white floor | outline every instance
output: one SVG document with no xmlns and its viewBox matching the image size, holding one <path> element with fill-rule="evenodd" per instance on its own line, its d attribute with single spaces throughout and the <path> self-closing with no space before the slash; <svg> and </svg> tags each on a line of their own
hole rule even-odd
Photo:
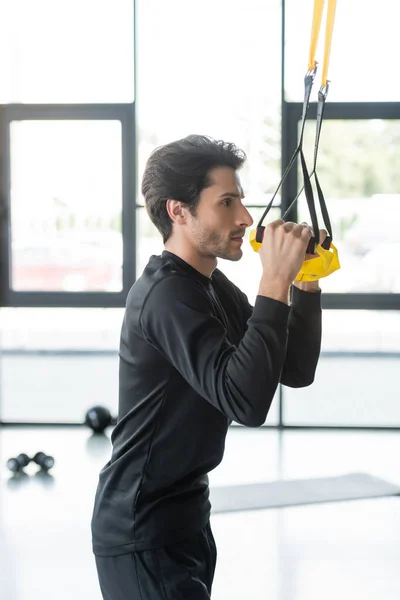
<svg viewBox="0 0 400 600">
<path fill-rule="evenodd" d="M 218 548 L 218 561 L 212 600 L 348 600 L 398 600 L 400 596 L 400 497 L 213 515 L 212 525 Z M 0 428 L 0 599 L 8 600 L 101 600 L 90 545 L 89 523 L 98 472 L 109 457 L 110 443 L 107 437 L 91 437 L 88 429 L 72 428 Z M 341 432 L 293 431 L 282 433 L 264 429 L 250 430 L 234 427 L 228 433 L 225 460 L 210 476 L 210 485 L 224 485 L 307 477 L 322 477 L 362 471 L 400 485 L 400 434 L 391 432 Z M 35 468 L 30 464 L 27 471 L 31 476 L 13 480 L 5 467 L 6 459 L 23 451 L 31 455 L 40 449 L 52 455 L 57 460 L 52 475 L 46 478 L 35 476 Z"/>
</svg>

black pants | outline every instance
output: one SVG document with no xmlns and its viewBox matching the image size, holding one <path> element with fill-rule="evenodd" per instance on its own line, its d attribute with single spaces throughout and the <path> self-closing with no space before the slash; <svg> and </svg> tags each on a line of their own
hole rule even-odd
<svg viewBox="0 0 400 600">
<path fill-rule="evenodd" d="M 209 522 L 204 529 L 181 542 L 169 545 L 162 548 L 147 550 L 111 557 L 96 557 L 96 563 L 99 581 L 104 600 L 209 600 L 211 596 L 211 591 L 216 562 L 216 547 Z"/>
</svg>

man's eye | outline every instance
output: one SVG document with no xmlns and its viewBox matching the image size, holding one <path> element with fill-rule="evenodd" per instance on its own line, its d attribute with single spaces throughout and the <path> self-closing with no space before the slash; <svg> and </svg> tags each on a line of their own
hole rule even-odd
<svg viewBox="0 0 400 600">
<path fill-rule="evenodd" d="M 223 206 L 227 206 L 227 207 L 231 205 L 232 203 L 232 199 L 226 199 L 222 202 Z"/>
</svg>

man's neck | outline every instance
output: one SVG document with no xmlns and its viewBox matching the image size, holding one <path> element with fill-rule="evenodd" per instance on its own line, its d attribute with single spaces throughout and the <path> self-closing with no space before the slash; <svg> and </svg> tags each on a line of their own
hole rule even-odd
<svg viewBox="0 0 400 600">
<path fill-rule="evenodd" d="M 217 258 L 200 255 L 196 249 L 192 247 L 183 248 L 181 244 L 174 243 L 172 240 L 168 240 L 165 244 L 165 250 L 166 250 L 174 254 L 183 260 L 203 275 L 210 278 L 217 265 Z"/>
</svg>

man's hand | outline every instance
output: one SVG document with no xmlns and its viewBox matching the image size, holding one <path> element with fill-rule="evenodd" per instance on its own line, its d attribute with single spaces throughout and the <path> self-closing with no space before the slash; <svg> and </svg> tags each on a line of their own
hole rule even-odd
<svg viewBox="0 0 400 600">
<path fill-rule="evenodd" d="M 288 222 L 279 219 L 270 223 L 265 227 L 262 245 L 259 250 L 263 271 L 262 277 L 260 282 L 259 295 L 270 297 L 288 304 L 289 290 L 292 282 L 299 270 L 304 259 L 307 246 L 312 236 L 312 231 L 307 225 Z"/>
<path fill-rule="evenodd" d="M 314 281 L 304 282 L 298 281 L 294 281 L 293 284 L 296 287 L 301 290 L 313 293 L 321 291 L 319 284 L 319 280 Z M 321 246 L 327 236 L 327 231 L 323 229 L 320 229 L 320 244 Z M 318 258 L 318 254 L 310 254 L 306 253 L 304 260 L 310 260 Z"/>
</svg>

